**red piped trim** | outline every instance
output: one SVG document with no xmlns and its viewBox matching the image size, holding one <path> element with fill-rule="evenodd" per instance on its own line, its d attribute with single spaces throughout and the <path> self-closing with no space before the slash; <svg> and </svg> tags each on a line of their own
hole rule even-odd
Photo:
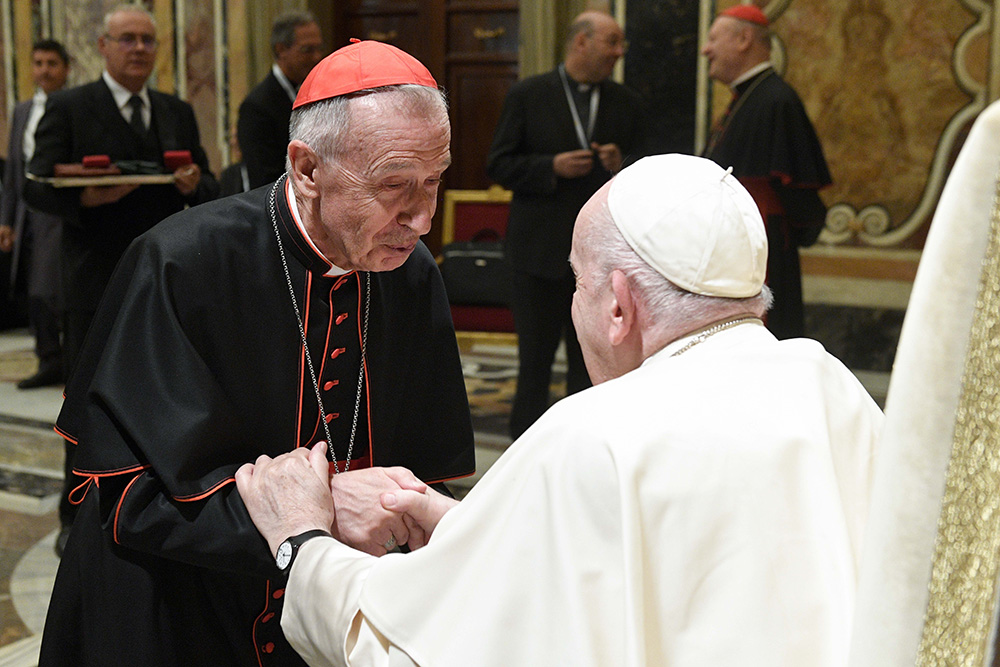
<svg viewBox="0 0 1000 667">
<path fill-rule="evenodd" d="M 123 504 L 128 493 L 143 474 L 141 473 L 134 476 L 120 496 L 115 512 L 113 535 L 113 539 L 116 544 L 120 544 L 119 537 L 119 520 Z"/>
<path fill-rule="evenodd" d="M 186 496 L 174 496 L 173 498 L 179 502 L 193 502 L 201 500 L 215 493 L 230 484 L 235 483 L 235 477 L 229 477 L 219 482 L 205 491 L 199 493 Z"/>
<path fill-rule="evenodd" d="M 458 475 L 453 476 L 449 477 L 439 478 L 433 478 L 422 480 L 427 484 L 431 484 L 456 480 L 465 478 L 474 475 L 476 471 L 474 468 L 472 471 Z"/>
<path fill-rule="evenodd" d="M 79 485 L 75 487 L 68 493 L 67 498 L 70 504 L 75 506 L 81 504 L 90 488 L 92 484 L 99 487 L 99 477 L 95 475 L 87 475 Z M 74 474 L 77 474 L 74 470 Z"/>
<path fill-rule="evenodd" d="M 148 470 L 152 467 L 147 464 L 137 464 L 117 469 L 107 470 L 89 470 L 78 468 L 74 469 L 73 473 L 81 476 L 110 477 L 140 471 Z"/>
<path fill-rule="evenodd" d="M 321 360 L 319 368 L 317 378 L 322 378 L 326 373 L 327 356 L 326 352 L 330 347 L 333 326 L 332 313 L 328 319 L 328 324 L 323 344 L 323 352 L 320 356 Z M 322 426 L 317 410 L 317 417 L 312 431 L 307 439 L 308 442 L 315 442 Z M 306 379 L 303 370 L 303 374 L 299 379 L 300 386 L 306 385 Z M 333 297 L 332 299 L 332 288 L 329 293 L 328 302 L 331 305 L 327 307 L 332 310 Z M 300 446 L 303 441 L 300 436 L 296 441 L 296 449 Z M 324 385 L 326 391 L 330 390 Z M 300 414 L 300 425 L 302 420 Z"/>
<path fill-rule="evenodd" d="M 371 420 L 371 403 L 370 394 L 371 380 L 366 356 L 363 359 L 366 414 L 367 435 L 368 447 L 368 454 L 367 458 L 369 462 L 368 467 L 374 462 Z M 359 342 L 363 339 L 363 315 L 361 311 L 360 284 L 360 276 L 358 282 L 359 295 L 356 319 L 357 323 L 357 333 Z M 367 279 L 371 280 L 370 275 Z"/>
<path fill-rule="evenodd" d="M 77 439 L 61 429 L 57 425 L 53 427 L 54 431 L 63 438 L 74 445 L 78 445 L 78 439 Z"/>
<path fill-rule="evenodd" d="M 304 225 L 300 224 L 301 220 L 297 220 L 293 212 L 292 200 L 293 196 L 291 182 L 286 179 L 284 192 L 290 219 L 290 231 L 294 231 L 312 254 L 326 265 L 325 273 L 329 271 L 333 268 L 333 264 L 325 256 L 313 242 L 304 229 Z M 300 245 L 297 241 L 295 245 Z M 302 252 L 306 252 L 305 247 Z"/>
<path fill-rule="evenodd" d="M 251 630 L 252 639 L 257 660 L 259 666 L 263 667 L 263 661 L 260 654 L 261 648 L 258 641 L 257 632 L 258 625 L 261 623 L 261 619 L 270 613 L 269 609 L 271 602 L 271 583 L 269 579 L 266 584 L 265 591 L 265 599 L 264 608 L 254 621 Z"/>
<path fill-rule="evenodd" d="M 304 390 L 304 384 L 307 364 L 306 366 L 305 348 L 302 348 L 300 352 L 299 366 L 298 395 L 298 406 L 296 418 L 296 430 L 294 444 L 296 449 L 302 441 L 302 425 L 305 395 Z M 311 272 L 307 272 L 306 281 L 306 287 L 304 299 L 304 319 L 303 326 L 308 338 L 309 320 L 312 276 Z"/>
</svg>

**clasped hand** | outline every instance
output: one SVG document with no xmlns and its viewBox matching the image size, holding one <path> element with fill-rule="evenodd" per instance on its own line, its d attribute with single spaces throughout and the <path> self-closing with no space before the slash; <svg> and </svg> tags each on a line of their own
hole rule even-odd
<svg viewBox="0 0 1000 667">
<path fill-rule="evenodd" d="M 385 546 L 393 537 L 396 544 L 408 544 L 412 550 L 425 545 L 441 516 L 458 502 L 433 491 L 405 468 L 373 468 L 330 475 L 325 452 L 326 444 L 321 442 L 310 449 L 301 448 L 273 459 L 267 456 L 260 456 L 254 464 L 245 464 L 236 473 L 237 487 L 254 523 L 267 542 L 273 555 L 284 538 L 314 529 L 326 530 L 348 545 L 377 557 L 386 554 Z"/>
<path fill-rule="evenodd" d="M 623 159 L 620 150 L 616 144 L 599 144 L 593 141 L 589 149 L 580 149 L 556 154 L 553 159 L 553 170 L 557 176 L 570 179 L 586 176 L 593 169 L 595 156 L 609 173 L 615 174 L 620 170 Z"/>
</svg>

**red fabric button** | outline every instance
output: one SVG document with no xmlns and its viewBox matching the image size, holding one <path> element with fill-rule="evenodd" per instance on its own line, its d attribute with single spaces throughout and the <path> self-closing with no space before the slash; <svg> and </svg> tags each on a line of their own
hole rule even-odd
<svg viewBox="0 0 1000 667">
<path fill-rule="evenodd" d="M 269 642 L 262 647 L 262 648 L 264 652 L 268 654 L 273 653 L 275 647 L 274 643 Z"/>
<path fill-rule="evenodd" d="M 331 359 L 335 359 L 341 354 L 345 352 L 346 352 L 346 348 L 336 348 L 331 354 Z"/>
<path fill-rule="evenodd" d="M 345 284 L 347 280 L 347 276 L 346 275 L 338 279 L 333 288 L 334 290 L 338 290 Z"/>
<path fill-rule="evenodd" d="M 268 614 L 264 616 L 261 620 L 262 623 L 266 623 L 270 621 L 274 616 L 276 614 L 272 613 L 268 613 Z"/>
<path fill-rule="evenodd" d="M 336 319 L 334 324 L 339 325 L 345 320 L 349 317 L 348 313 L 341 313 Z"/>
<path fill-rule="evenodd" d="M 324 391 L 328 391 L 339 384 L 339 380 L 333 380 L 331 381 L 327 381 L 324 385 Z"/>
<path fill-rule="evenodd" d="M 274 599 L 278 599 L 282 598 L 284 593 L 284 589 L 276 589 L 273 593 L 272 595 Z"/>
<path fill-rule="evenodd" d="M 327 423 L 339 418 L 341 414 L 337 413 L 331 413 L 326 415 L 325 419 Z"/>
</svg>

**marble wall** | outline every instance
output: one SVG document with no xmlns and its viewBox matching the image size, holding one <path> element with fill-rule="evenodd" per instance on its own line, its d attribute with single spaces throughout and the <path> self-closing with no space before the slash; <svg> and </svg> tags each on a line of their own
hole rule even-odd
<svg viewBox="0 0 1000 667">
<path fill-rule="evenodd" d="M 990 44 L 996 44 L 1000 28 L 991 21 L 1000 2 L 885 0 L 775 0 L 759 3 L 771 19 L 774 33 L 774 59 L 787 80 L 799 92 L 821 138 L 835 183 L 822 194 L 831 211 L 821 242 L 831 246 L 919 249 L 950 166 L 975 115 L 1000 94 L 997 84 L 999 73 L 989 66 Z M 717 85 L 711 88 L 713 113 L 719 114 L 728 101 L 728 91 Z M 720 8 L 736 3 L 719 2 Z"/>
<path fill-rule="evenodd" d="M 193 104 L 203 143 L 213 170 L 219 171 L 229 163 L 228 129 L 234 122 L 238 105 L 249 88 L 246 27 L 247 6 L 245 0 L 149 0 L 143 4 L 155 17 L 160 42 L 155 69 L 149 84 L 160 90 L 178 95 Z M 4 41 L 0 52 L 4 61 L 1 110 L 5 121 L 15 103 L 30 97 L 33 91 L 28 70 L 31 42 L 49 36 L 64 43 L 73 60 L 68 85 L 76 85 L 97 79 L 104 65 L 97 47 L 97 38 L 101 33 L 104 14 L 119 3 L 115 0 L 1 0 Z M 7 131 L 0 140 L 0 154 L 6 154 Z"/>
</svg>

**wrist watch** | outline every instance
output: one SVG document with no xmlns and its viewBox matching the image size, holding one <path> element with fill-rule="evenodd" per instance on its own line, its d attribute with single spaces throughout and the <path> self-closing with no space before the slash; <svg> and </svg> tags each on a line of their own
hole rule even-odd
<svg viewBox="0 0 1000 667">
<path fill-rule="evenodd" d="M 331 536 L 330 532 L 320 529 L 313 529 L 288 538 L 281 543 L 276 551 L 275 560 L 278 569 L 284 573 L 288 572 L 295 557 L 300 547 L 307 541 L 315 537 L 324 536 Z"/>
</svg>

